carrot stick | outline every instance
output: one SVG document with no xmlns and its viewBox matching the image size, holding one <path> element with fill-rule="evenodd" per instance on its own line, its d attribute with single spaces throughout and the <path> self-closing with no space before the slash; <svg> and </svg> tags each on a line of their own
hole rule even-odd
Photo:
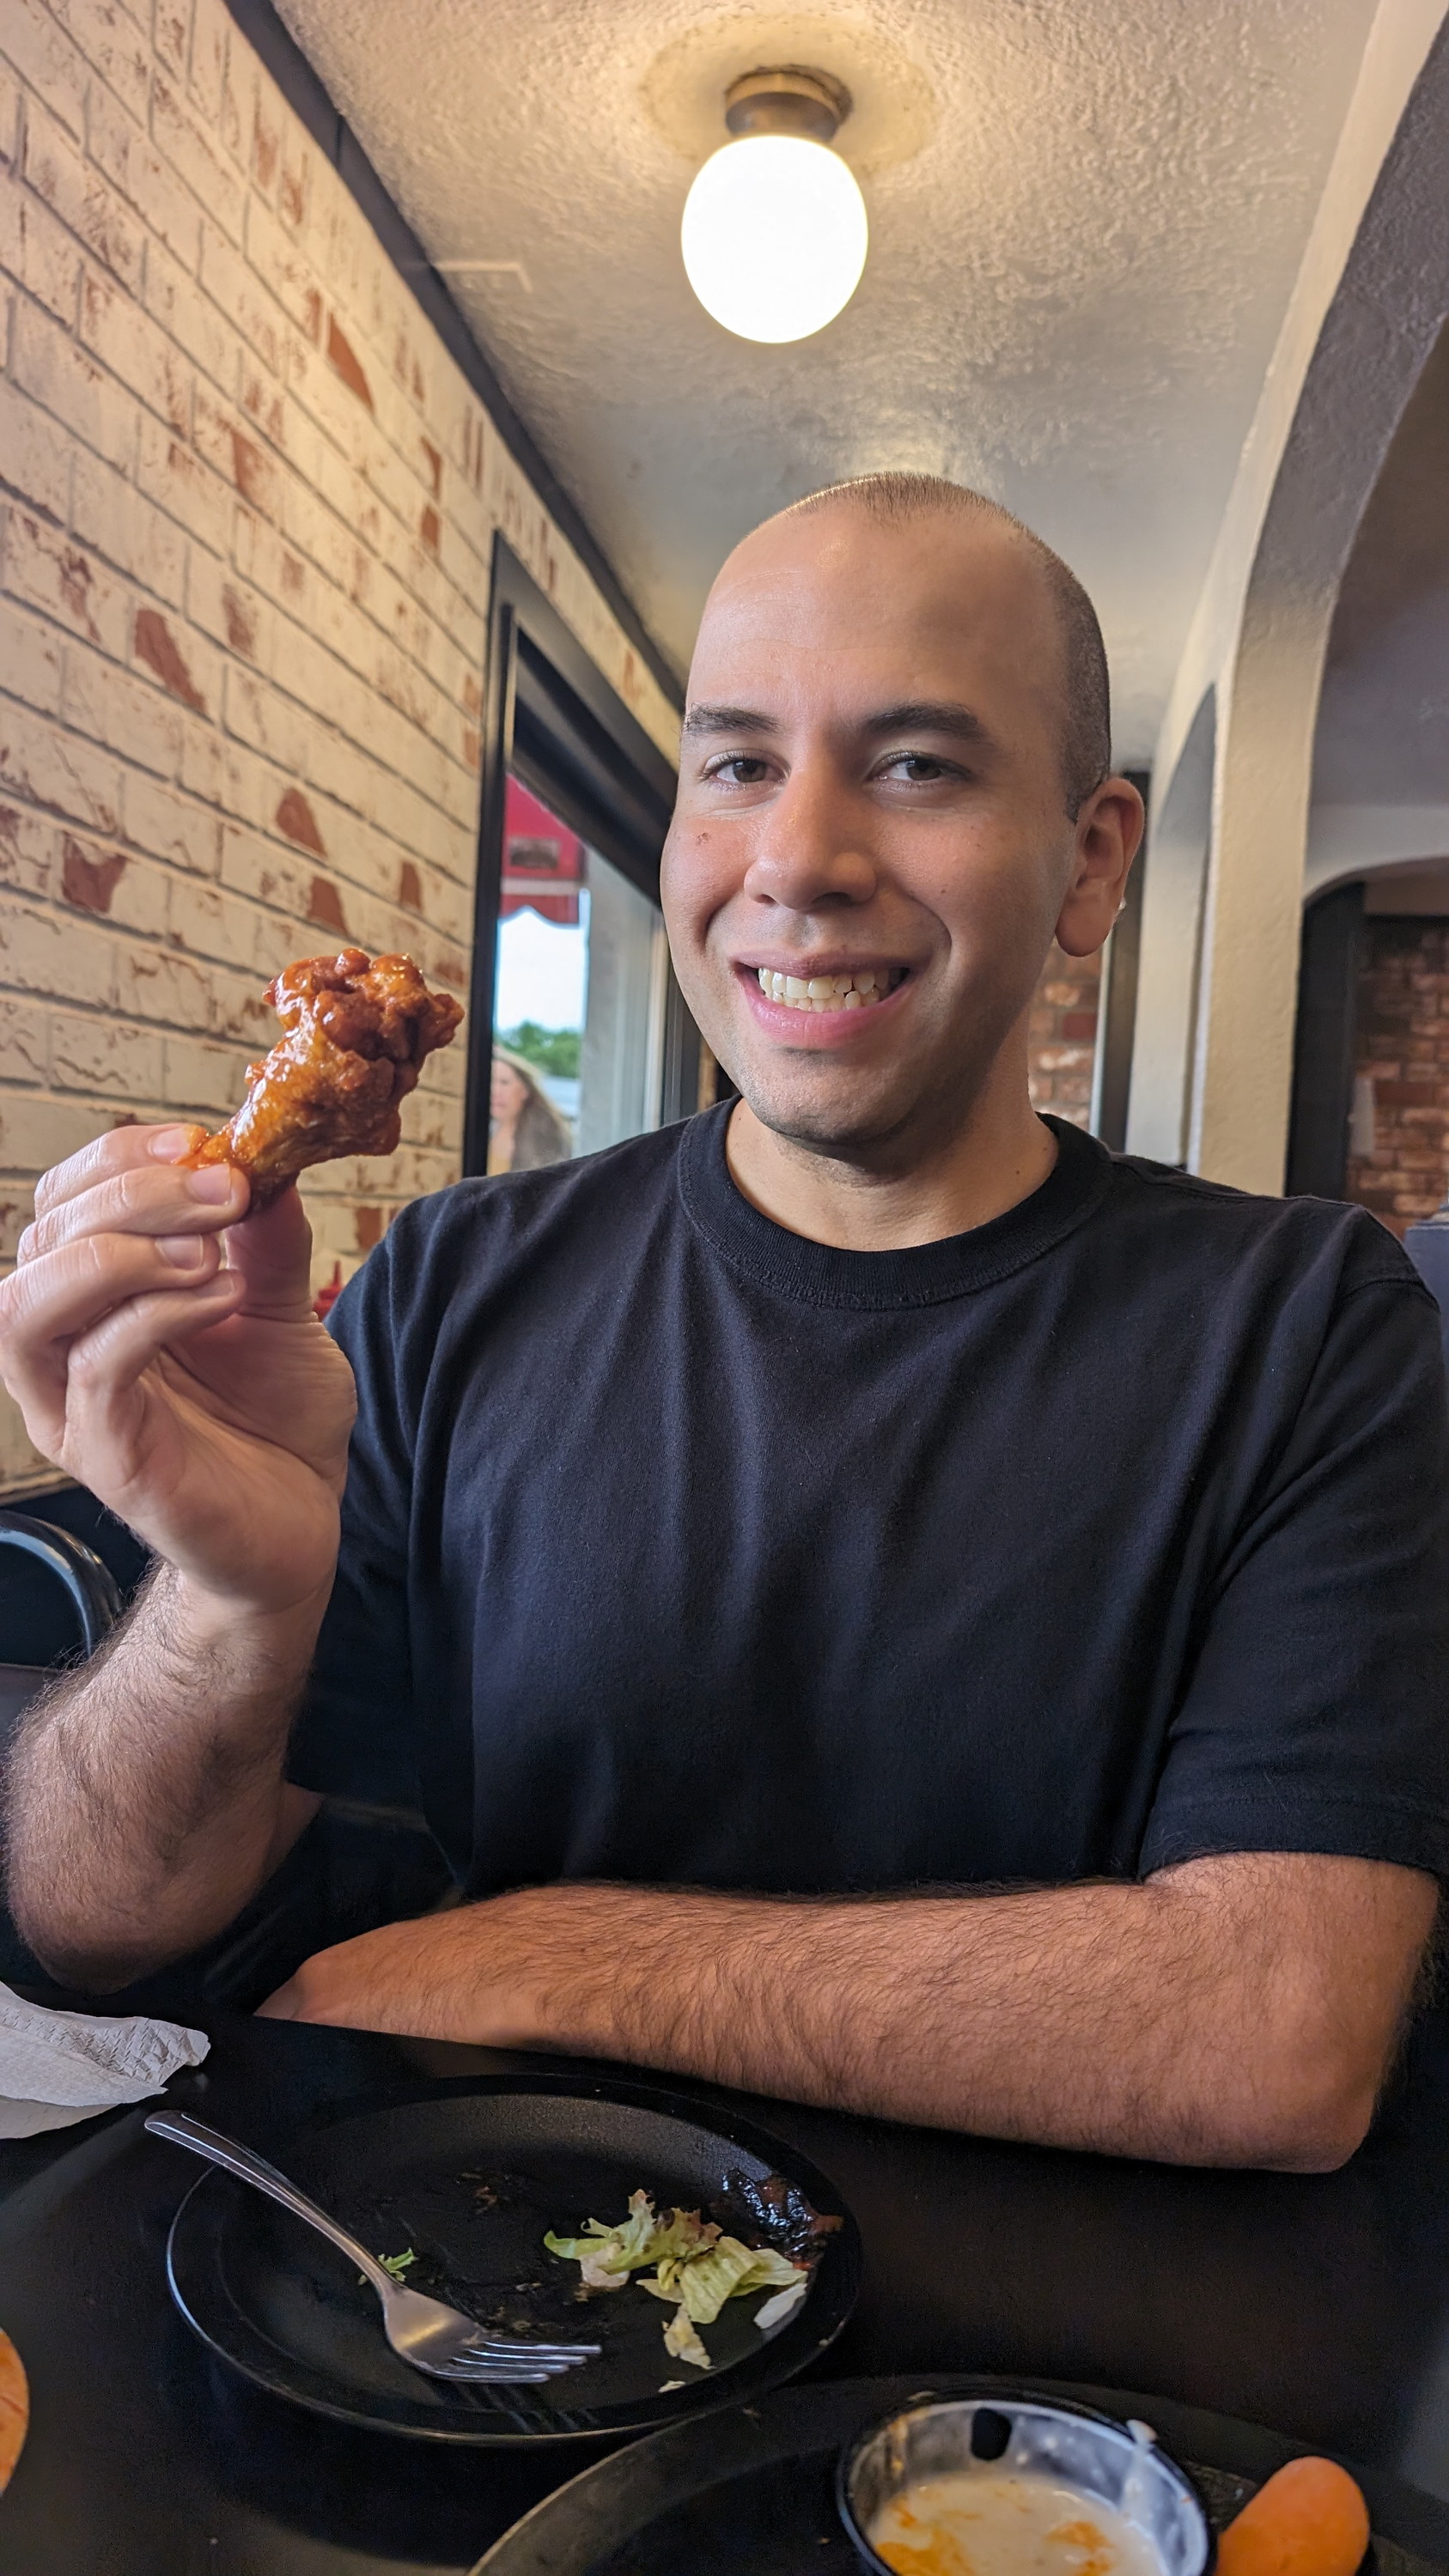
<svg viewBox="0 0 1449 2576">
<path fill-rule="evenodd" d="M 0 2491 L 8 2483 L 25 2440 L 29 2417 L 29 2394 L 25 2371 L 14 2345 L 6 2334 L 0 2331 Z"/>
<path fill-rule="evenodd" d="M 1347 2472 L 1326 2458 L 1307 2457 L 1292 2461 L 1267 2480 L 1220 2537 L 1217 2556 L 1218 2576 L 1355 2576 L 1369 2542 L 1370 2522 L 1362 2493 Z"/>
</svg>

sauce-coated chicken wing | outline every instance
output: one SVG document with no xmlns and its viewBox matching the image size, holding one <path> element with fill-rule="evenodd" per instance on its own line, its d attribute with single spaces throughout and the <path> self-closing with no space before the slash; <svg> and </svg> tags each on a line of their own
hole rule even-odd
<svg viewBox="0 0 1449 2576">
<path fill-rule="evenodd" d="M 266 989 L 286 1033 L 261 1064 L 248 1066 L 248 1097 L 225 1128 L 210 1136 L 185 1159 L 192 1165 L 228 1161 L 248 1174 L 253 1209 L 271 1201 L 310 1165 L 353 1154 L 390 1155 L 400 1142 L 400 1102 L 415 1088 L 426 1055 L 450 1043 L 464 1014 L 457 1000 L 430 992 L 412 959 L 401 955 L 368 956 L 351 947 L 334 956 L 299 961 L 287 967 Z"/>
</svg>

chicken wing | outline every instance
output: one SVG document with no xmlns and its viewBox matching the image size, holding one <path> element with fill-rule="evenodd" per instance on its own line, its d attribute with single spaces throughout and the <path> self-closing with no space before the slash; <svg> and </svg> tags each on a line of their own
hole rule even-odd
<svg viewBox="0 0 1449 2576">
<path fill-rule="evenodd" d="M 248 1096 L 230 1121 L 184 1158 L 191 1166 L 227 1161 L 247 1173 L 253 1209 L 266 1205 L 310 1165 L 353 1154 L 390 1155 L 400 1142 L 400 1103 L 416 1086 L 425 1056 L 451 1042 L 464 1013 L 453 998 L 430 992 L 412 959 L 397 954 L 374 958 L 352 947 L 334 956 L 293 962 L 266 989 L 286 1033 L 261 1063 L 247 1067 Z"/>
</svg>

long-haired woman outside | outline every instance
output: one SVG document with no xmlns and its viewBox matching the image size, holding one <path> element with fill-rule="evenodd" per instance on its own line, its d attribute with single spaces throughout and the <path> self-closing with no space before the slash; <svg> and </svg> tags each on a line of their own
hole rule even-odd
<svg viewBox="0 0 1449 2576">
<path fill-rule="evenodd" d="M 490 1174 L 536 1169 L 570 1158 L 574 1146 L 569 1125 L 544 1092 L 536 1069 L 515 1052 L 495 1045 L 491 1071 L 489 1144 L 487 1168 Z"/>
</svg>

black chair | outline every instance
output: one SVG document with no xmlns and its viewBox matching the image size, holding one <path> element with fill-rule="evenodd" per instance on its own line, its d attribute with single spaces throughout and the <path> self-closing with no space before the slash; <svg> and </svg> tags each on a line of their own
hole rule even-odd
<svg viewBox="0 0 1449 2576">
<path fill-rule="evenodd" d="M 122 1593 L 114 1575 L 94 1550 L 65 1528 L 18 1511 L 0 1510 L 0 1550 L 6 1551 L 13 1571 L 41 1570 L 47 1592 L 58 1586 L 62 1616 L 68 1608 L 83 1657 L 94 1653 L 122 1613 Z M 17 1648 L 26 1660 L 0 1660 L 0 1763 L 24 1708 L 37 1694 L 55 1666 L 50 1651 L 55 1605 L 34 1600 L 32 1585 L 18 1588 L 22 1617 L 15 1618 L 17 1587 L 13 1582 L 5 1587 L 9 1616 L 0 1632 L 0 1648 Z M 7 1911 L 0 1907 L 0 1983 L 33 1983 L 45 1975 L 17 1932 Z M 15 1559 L 29 1560 L 29 1568 L 16 1567 Z"/>
<path fill-rule="evenodd" d="M 197 1954 L 109 1999 L 109 2007 L 181 2014 L 212 2003 L 250 2010 L 313 1952 L 391 1920 L 426 1912 L 448 1897 L 452 1875 L 420 1812 L 399 1804 L 388 1787 L 372 1799 L 363 1780 L 360 1796 L 328 1800 L 277 1872 L 229 1927 Z M 37 1513 L 0 1510 L 0 1763 L 22 1711 L 56 1670 L 87 1659 L 102 1644 L 146 1569 L 145 1551 L 80 1488 L 33 1498 Z M 23 1942 L 7 1912 L 0 1908 L 0 1982 L 44 1988 L 58 2001 L 62 1994 Z M 78 1521 L 108 1549 L 118 1573 L 63 1520 Z"/>
<path fill-rule="evenodd" d="M 73 1610 L 84 1656 L 93 1654 L 122 1613 L 122 1595 L 114 1575 L 94 1551 L 66 1529 L 17 1511 L 0 1510 L 0 1546 L 31 1559 L 61 1586 Z M 0 1747 L 7 1743 L 21 1711 L 43 1684 L 49 1667 L 49 1657 L 36 1661 L 0 1662 Z"/>
</svg>

